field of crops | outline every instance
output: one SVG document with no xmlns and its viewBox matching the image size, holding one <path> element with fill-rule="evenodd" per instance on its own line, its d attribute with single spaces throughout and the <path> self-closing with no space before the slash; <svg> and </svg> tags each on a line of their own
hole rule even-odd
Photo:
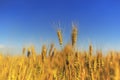
<svg viewBox="0 0 120 80">
<path fill-rule="evenodd" d="M 96 51 L 95 55 L 94 53 L 93 55 L 93 49 L 92 45 L 89 46 L 89 50 L 87 51 L 82 51 L 76 50 L 76 48 L 75 43 L 76 45 L 78 31 L 76 27 L 73 27 L 71 35 L 71 43 L 66 44 L 65 46 L 61 46 L 63 45 L 62 35 L 61 30 L 57 30 L 57 32 L 59 43 L 61 47 L 61 49 L 59 50 L 55 47 L 53 43 L 51 45 L 49 49 L 47 49 L 46 45 L 43 45 L 41 54 L 37 54 L 33 46 L 32 46 L 28 48 L 23 48 L 23 53 L 20 55 L 22 56 L 5 56 L 1 54 L 0 57 L 0 80 L 120 80 L 120 54 L 119 52 L 111 51 L 105 56 L 104 57 L 102 51 Z"/>
</svg>

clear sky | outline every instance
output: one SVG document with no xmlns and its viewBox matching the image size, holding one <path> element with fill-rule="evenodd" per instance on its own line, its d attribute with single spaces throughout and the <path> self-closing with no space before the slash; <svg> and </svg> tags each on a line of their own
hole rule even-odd
<svg viewBox="0 0 120 80">
<path fill-rule="evenodd" d="M 96 48 L 101 48 L 105 50 L 108 49 L 113 49 L 120 50 L 120 1 L 118 0 L 0 0 L 0 48 L 6 47 L 17 48 L 15 49 L 20 48 L 27 45 L 33 44 L 39 49 L 43 43 L 49 44 L 47 43 L 55 42 L 58 46 L 58 42 L 56 33 L 54 28 L 52 27 L 56 26 L 52 23 L 56 23 L 60 21 L 61 25 L 61 29 L 63 29 L 64 34 L 64 42 L 70 41 L 71 23 L 72 21 L 77 23 L 79 32 L 78 38 L 78 42 L 77 46 L 78 46 L 82 49 L 87 49 L 87 47 L 89 43 L 90 40 Z"/>
</svg>

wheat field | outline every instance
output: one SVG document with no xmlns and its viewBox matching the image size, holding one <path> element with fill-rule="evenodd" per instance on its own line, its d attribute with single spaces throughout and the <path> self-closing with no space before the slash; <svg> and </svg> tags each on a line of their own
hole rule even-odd
<svg viewBox="0 0 120 80">
<path fill-rule="evenodd" d="M 51 43 L 50 49 L 47 49 L 47 46 L 45 45 L 42 46 L 42 49 L 41 54 L 37 54 L 33 45 L 28 48 L 23 48 L 23 52 L 22 52 L 21 56 L 4 56 L 2 53 L 0 56 L 0 80 L 120 80 L 120 52 L 112 51 L 111 51 L 105 56 L 102 51 L 96 51 L 95 55 L 94 53 L 93 55 L 93 49 L 92 45 L 89 45 L 89 50 L 87 51 L 82 51 L 78 50 L 76 46 L 78 30 L 77 27 L 76 28 L 74 24 L 73 27 L 71 35 L 71 43 L 69 43 L 64 46 L 61 45 L 63 45 L 62 34 L 60 30 L 57 31 L 58 39 L 61 48 L 60 50 L 55 47 L 54 44 L 55 43 Z"/>
</svg>

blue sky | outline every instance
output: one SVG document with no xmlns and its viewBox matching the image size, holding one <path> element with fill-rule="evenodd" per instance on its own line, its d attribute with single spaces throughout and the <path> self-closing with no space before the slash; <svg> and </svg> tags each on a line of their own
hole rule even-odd
<svg viewBox="0 0 120 80">
<path fill-rule="evenodd" d="M 68 43 L 66 42 L 71 40 L 70 39 L 71 25 L 72 21 L 77 23 L 79 32 L 78 38 L 78 42 L 77 46 L 81 48 L 82 49 L 87 49 L 90 40 L 90 42 L 92 42 L 95 47 L 100 49 L 101 48 L 104 50 L 110 49 L 114 49 L 119 50 L 120 48 L 120 36 L 119 38 L 120 32 L 120 4 L 119 6 L 120 2 L 119 0 L 4 0 L 0 1 L 0 42 L 1 48 L 4 47 L 9 47 L 16 48 L 16 50 L 28 45 L 33 44 L 39 49 L 40 49 L 42 44 L 47 43 L 55 42 L 57 47 L 59 45 L 58 42 L 56 33 L 54 28 L 52 27 L 56 26 L 53 23 L 61 22 L 61 29 L 64 29 L 64 37 L 64 43 Z"/>
</svg>

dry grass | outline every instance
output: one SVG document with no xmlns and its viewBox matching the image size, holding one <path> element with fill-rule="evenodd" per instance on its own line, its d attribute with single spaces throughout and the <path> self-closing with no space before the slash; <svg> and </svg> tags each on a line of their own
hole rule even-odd
<svg viewBox="0 0 120 80">
<path fill-rule="evenodd" d="M 92 45 L 89 46 L 89 50 L 87 51 L 82 52 L 80 51 L 75 51 L 75 49 L 73 49 L 73 45 L 75 45 L 77 37 L 76 34 L 78 33 L 74 33 L 76 32 L 77 28 L 75 28 L 75 31 L 73 29 L 72 38 L 72 44 L 66 44 L 61 50 L 57 50 L 54 45 L 55 44 L 51 44 L 50 50 L 47 50 L 47 46 L 43 45 L 41 54 L 37 54 L 35 51 L 34 47 L 30 47 L 28 50 L 24 48 L 23 49 L 23 55 L 19 56 L 3 56 L 1 53 L 0 58 L 0 80 L 120 80 L 120 68 L 119 70 L 120 64 L 120 56 L 119 52 L 113 52 L 113 51 L 109 53 L 108 54 L 107 56 L 103 56 L 101 51 L 97 51 L 94 56 L 93 53 L 92 55 L 93 51 Z M 60 35 L 62 34 L 58 33 L 57 33 L 59 38 L 60 44 L 61 45 L 62 45 L 62 41 Z M 27 56 L 25 56 L 25 52 L 27 51 Z M 46 54 L 48 53 L 49 55 Z"/>
</svg>

